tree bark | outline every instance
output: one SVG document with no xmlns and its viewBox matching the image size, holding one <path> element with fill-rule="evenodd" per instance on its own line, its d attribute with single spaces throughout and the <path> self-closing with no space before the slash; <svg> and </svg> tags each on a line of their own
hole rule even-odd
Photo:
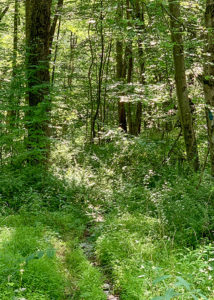
<svg viewBox="0 0 214 300">
<path fill-rule="evenodd" d="M 13 129 L 15 125 L 17 117 L 19 100 L 15 92 L 17 88 L 17 63 L 18 43 L 18 27 L 19 11 L 19 7 L 18 0 L 15 0 L 14 7 L 13 31 L 13 49 L 12 70 L 11 91 L 10 95 L 9 104 L 9 108 L 7 116 L 10 129 Z"/>
<path fill-rule="evenodd" d="M 100 20 L 99 18 L 100 24 L 100 28 L 99 32 L 100 36 L 101 48 L 100 61 L 98 75 L 98 82 L 96 100 L 96 107 L 94 115 L 92 117 L 91 128 L 92 136 L 92 140 L 93 142 L 96 136 L 96 129 L 95 127 L 97 119 L 98 119 L 100 107 L 101 106 L 102 94 L 103 75 L 105 50 L 105 43 L 103 27 L 103 22 L 104 18 L 103 13 L 103 0 L 100 0 L 100 5 L 101 9 L 100 14 Z"/>
<path fill-rule="evenodd" d="M 208 138 L 210 151 L 211 163 L 211 173 L 214 177 L 214 0 L 206 0 L 205 22 L 207 31 L 206 36 L 206 40 L 205 57 L 206 59 L 204 65 L 204 74 L 203 83 L 206 105 L 206 113 L 208 132 Z"/>
<path fill-rule="evenodd" d="M 28 161 L 32 163 L 42 163 L 47 160 L 49 153 L 49 143 L 48 139 L 49 135 L 49 127 L 48 127 L 50 107 L 49 89 L 50 81 L 49 65 L 50 61 L 50 26 L 51 8 L 52 0 L 26 0 L 26 61 L 27 91 L 27 98 L 29 106 L 29 109 L 26 116 L 26 126 L 28 131 L 27 146 L 29 153 Z"/>
<path fill-rule="evenodd" d="M 136 136 L 140 134 L 141 129 L 142 113 L 142 103 L 143 102 L 139 101 L 136 103 L 128 102 L 127 107 L 127 117 L 128 121 L 129 133 Z M 127 83 L 131 83 L 132 82 L 132 78 L 134 63 L 132 40 L 129 40 L 127 44 L 126 51 L 126 56 L 124 60 L 128 62 L 127 71 Z M 132 7 L 133 9 L 133 14 L 132 14 L 135 18 L 136 19 L 142 23 L 140 26 L 136 26 L 137 31 L 141 34 L 142 34 L 142 29 L 144 29 L 144 15 L 143 10 L 138 0 L 136 0 Z M 142 45 L 142 41 L 140 37 L 138 40 L 138 52 L 139 56 L 140 74 L 140 83 L 143 84 L 145 83 L 144 73 L 145 69 L 144 59 L 143 54 Z M 127 20 L 131 20 L 130 7 L 130 2 L 131 1 L 127 0 Z M 128 25 L 131 26 L 131 23 Z"/>
<path fill-rule="evenodd" d="M 73 81 L 73 75 L 75 70 L 74 61 L 74 51 L 77 45 L 77 40 L 78 42 L 77 35 L 71 31 L 70 42 L 70 56 L 68 68 L 68 86 L 71 91 L 72 79 Z"/>
<path fill-rule="evenodd" d="M 59 41 L 60 32 L 61 22 L 61 17 L 60 15 L 59 21 L 57 33 L 56 42 L 55 51 L 53 61 L 53 66 L 51 78 L 51 82 L 52 86 L 54 85 L 55 75 L 56 63 L 58 51 Z"/>
<path fill-rule="evenodd" d="M 138 40 L 138 53 L 140 69 L 140 77 L 139 81 L 142 85 L 143 87 L 145 84 L 145 61 L 144 54 L 142 46 L 143 41 L 142 36 L 142 35 L 145 30 L 145 25 L 144 9 L 143 4 L 141 4 L 139 0 L 136 0 L 135 12 L 137 20 L 139 20 L 141 24 L 138 26 L 139 36 L 140 36 Z M 138 136 L 141 132 L 142 114 L 142 109 L 143 109 L 141 100 L 137 103 L 136 120 L 136 132 Z"/>
<path fill-rule="evenodd" d="M 124 62 L 128 62 L 127 65 L 127 82 L 129 85 L 132 81 L 133 67 L 133 54 L 132 39 L 129 38 L 128 42 L 127 43 L 125 53 Z M 133 105 L 130 101 L 126 104 L 127 110 L 127 117 L 129 133 L 132 135 L 136 135 L 135 128 L 133 112 Z M 131 26 L 130 21 L 131 17 L 130 12 L 130 1 L 128 0 L 126 0 L 126 15 L 128 23 L 128 26 Z"/>
<path fill-rule="evenodd" d="M 182 24 L 180 18 L 180 2 L 173 0 L 168 0 L 169 4 L 171 33 L 173 45 L 173 53 L 175 72 L 175 77 L 177 97 L 178 101 L 179 113 L 181 123 L 184 137 L 188 161 L 192 164 L 195 170 L 199 170 L 199 162 L 195 132 L 193 126 L 193 121 L 192 117 L 190 104 L 188 96 L 186 77 L 185 68 L 185 62 L 183 41 L 182 32 Z"/>
<path fill-rule="evenodd" d="M 125 78 L 124 73 L 123 54 L 123 43 L 121 39 L 121 38 L 118 37 L 116 43 L 116 64 L 117 62 L 116 69 L 116 78 L 119 82 L 123 82 L 124 78 Z M 120 99 L 118 102 L 118 111 L 119 127 L 125 132 L 127 132 L 127 123 L 126 116 L 125 103 Z M 117 12 L 117 20 L 118 24 L 120 23 L 123 17 L 123 13 L 122 2 L 121 0 L 118 1 Z"/>
</svg>

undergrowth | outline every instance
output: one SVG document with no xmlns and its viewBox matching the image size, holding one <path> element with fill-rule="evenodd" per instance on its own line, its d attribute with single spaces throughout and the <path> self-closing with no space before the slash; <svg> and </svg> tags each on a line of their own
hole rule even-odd
<svg viewBox="0 0 214 300">
<path fill-rule="evenodd" d="M 56 163 L 49 171 L 34 167 L 24 167 L 21 172 L 11 167 L 2 167 L 0 178 L 1 217 L 0 222 L 1 229 L 0 244 L 0 283 L 1 299 L 23 298 L 28 299 L 75 299 L 100 300 L 108 298 L 103 288 L 105 282 L 109 283 L 112 294 L 119 295 L 121 300 L 174 299 L 214 299 L 213 271 L 214 251 L 213 239 L 214 197 L 213 180 L 205 170 L 204 174 L 192 172 L 185 161 L 183 153 L 178 148 L 167 157 L 173 143 L 167 138 L 160 142 L 148 136 L 136 138 L 127 137 L 118 132 L 113 132 L 106 143 L 101 140 L 100 145 L 83 145 L 77 142 L 56 144 L 51 159 Z M 92 249 L 90 256 L 81 246 L 82 242 Z"/>
</svg>

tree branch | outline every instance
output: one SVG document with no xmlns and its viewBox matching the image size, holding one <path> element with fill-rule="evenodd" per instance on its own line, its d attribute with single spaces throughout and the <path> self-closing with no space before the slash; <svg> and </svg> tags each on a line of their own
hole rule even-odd
<svg viewBox="0 0 214 300">
<path fill-rule="evenodd" d="M 4 17 L 7 12 L 9 8 L 9 5 L 5 7 L 5 8 L 0 15 L 0 21 L 1 21 L 3 17 Z"/>
</svg>

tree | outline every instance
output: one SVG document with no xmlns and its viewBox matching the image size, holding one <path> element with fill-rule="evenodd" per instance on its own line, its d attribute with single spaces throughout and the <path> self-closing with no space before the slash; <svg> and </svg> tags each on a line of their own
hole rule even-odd
<svg viewBox="0 0 214 300">
<path fill-rule="evenodd" d="M 101 48 L 100 59 L 98 71 L 98 80 L 96 98 L 96 106 L 94 115 L 92 117 L 91 128 L 92 138 L 92 142 L 96 136 L 96 132 L 95 128 L 96 122 L 98 118 L 101 105 L 102 95 L 102 94 L 103 74 L 105 53 L 105 40 L 103 28 L 104 15 L 103 14 L 103 0 L 100 0 L 100 7 L 99 26 L 99 31 Z"/>
<path fill-rule="evenodd" d="M 180 2 L 173 0 L 168 0 L 169 4 L 170 18 L 171 34 L 173 45 L 173 53 L 175 72 L 175 77 L 177 97 L 178 100 L 179 114 L 181 124 L 185 142 L 187 155 L 188 160 L 191 162 L 195 170 L 199 170 L 199 162 L 195 132 L 193 126 L 193 121 L 187 87 L 185 68 L 185 62 L 183 40 L 182 27 L 182 23 L 180 15 Z"/>
<path fill-rule="evenodd" d="M 8 117 L 8 121 L 10 125 L 10 130 L 15 124 L 15 123 L 17 115 L 17 109 L 18 99 L 16 99 L 15 91 L 16 89 L 17 64 L 18 44 L 18 29 L 19 9 L 19 5 L 18 0 L 15 0 L 14 7 L 14 11 L 13 30 L 13 53 L 12 66 L 12 70 L 11 93 L 9 101 L 10 101 L 9 106 Z"/>
<path fill-rule="evenodd" d="M 52 51 L 52 47 L 54 36 L 55 33 L 58 20 L 60 20 L 60 13 L 62 12 L 60 12 L 63 6 L 63 4 L 64 0 L 58 0 L 57 6 L 53 21 L 50 28 L 50 52 Z M 59 27 L 60 29 L 60 26 Z"/>
<path fill-rule="evenodd" d="M 49 134 L 49 128 L 48 124 L 49 120 L 50 104 L 49 86 L 50 82 L 49 64 L 50 60 L 50 37 L 51 15 L 51 8 L 52 0 L 26 0 L 26 63 L 27 85 L 27 99 L 29 107 L 26 117 L 26 125 L 28 132 L 27 143 L 27 147 L 29 151 L 29 161 L 32 163 L 40 163 L 47 159 L 49 151 L 49 144 L 48 140 Z"/>
<path fill-rule="evenodd" d="M 206 36 L 206 48 L 204 68 L 204 74 L 203 83 L 206 105 L 206 113 L 208 132 L 208 136 L 210 152 L 211 160 L 211 173 L 214 177 L 214 0 L 206 0 L 205 22 L 207 31 Z"/>
<path fill-rule="evenodd" d="M 121 83 L 127 83 L 127 85 L 132 85 L 134 80 L 133 79 L 133 73 L 135 69 L 135 57 L 133 49 L 135 45 L 133 40 L 135 35 L 134 32 L 135 29 L 140 36 L 144 28 L 144 12 L 142 6 L 138 0 L 133 3 L 128 0 L 126 2 L 126 24 L 127 36 L 125 46 L 123 51 L 123 43 L 120 36 L 116 43 L 117 74 L 117 79 L 121 81 Z M 141 129 L 142 109 L 142 102 L 138 101 L 134 103 L 129 97 L 122 97 L 122 100 L 118 103 L 119 125 L 126 133 L 128 124 L 128 132 L 132 135 L 136 136 L 140 133 Z M 140 84 L 145 84 L 144 71 L 145 67 L 143 55 L 142 44 L 142 39 L 143 38 L 139 37 L 137 42 L 138 46 L 138 53 L 139 67 L 140 71 L 139 78 Z M 120 4 L 118 3 L 117 15 L 118 19 L 118 24 L 122 19 L 123 15 L 122 2 Z M 126 103 L 123 101 L 124 98 L 127 99 Z M 135 22 L 137 22 L 136 26 L 133 26 Z M 124 58 L 123 56 L 123 52 L 124 52 Z"/>
<path fill-rule="evenodd" d="M 116 43 L 116 77 L 120 84 L 123 82 L 124 78 L 124 72 L 123 67 L 124 69 L 123 62 L 123 42 L 121 38 L 121 36 L 118 36 Z M 125 103 L 121 100 L 119 100 L 118 103 L 118 111 L 119 127 L 125 132 L 127 132 L 127 123 L 126 116 Z M 123 17 L 123 12 L 122 1 L 118 1 L 117 8 L 117 24 L 120 25 L 120 23 Z"/>
<path fill-rule="evenodd" d="M 135 12 L 136 18 L 139 23 L 138 30 L 139 34 L 138 43 L 138 57 L 140 69 L 139 82 L 144 86 L 146 82 L 145 81 L 145 61 L 143 49 L 143 38 L 142 36 L 145 31 L 145 24 L 144 7 L 144 3 L 140 3 L 140 2 L 141 1 L 137 0 L 135 2 Z M 141 130 L 142 116 L 142 103 L 140 100 L 137 104 L 136 119 L 136 133 L 140 135 Z"/>
<path fill-rule="evenodd" d="M 139 82 L 143 87 L 145 84 L 145 60 L 143 50 L 143 34 L 145 30 L 145 24 L 144 9 L 143 5 L 139 0 L 135 0 L 133 4 L 132 11 L 133 9 L 132 17 L 132 21 L 136 22 L 136 31 L 138 35 L 137 45 L 138 49 L 138 57 L 137 57 L 139 65 Z M 128 111 L 129 129 L 129 133 L 136 136 L 140 134 L 141 130 L 142 116 L 142 102 L 141 100 L 136 103 L 129 103 L 128 106 Z M 131 75 L 128 76 L 128 82 L 131 82 L 131 76 L 133 72 L 134 57 L 133 52 L 131 47 L 130 45 L 129 58 L 129 70 L 131 70 L 127 73 Z"/>
</svg>

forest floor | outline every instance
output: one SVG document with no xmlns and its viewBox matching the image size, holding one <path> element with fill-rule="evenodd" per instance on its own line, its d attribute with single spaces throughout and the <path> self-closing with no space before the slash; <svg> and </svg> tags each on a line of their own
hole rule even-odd
<svg viewBox="0 0 214 300">
<path fill-rule="evenodd" d="M 199 188 L 198 184 L 201 174 L 192 175 L 186 166 L 166 165 L 161 168 L 159 164 L 168 150 L 163 150 L 162 143 L 150 142 L 141 139 L 131 140 L 117 138 L 119 142 L 109 143 L 103 146 L 81 147 L 59 144 L 52 158 L 56 163 L 50 174 L 45 176 L 37 170 L 26 170 L 13 176 L 7 172 L 7 177 L 1 176 L 2 187 L 0 193 L 4 199 L 8 198 L 7 205 L 2 212 L 0 219 L 0 299 L 39 300 L 57 299 L 94 300 L 202 299 L 214 299 L 214 257 L 213 230 L 213 183 L 206 171 Z M 33 175 L 30 180 L 29 171 Z"/>
</svg>

